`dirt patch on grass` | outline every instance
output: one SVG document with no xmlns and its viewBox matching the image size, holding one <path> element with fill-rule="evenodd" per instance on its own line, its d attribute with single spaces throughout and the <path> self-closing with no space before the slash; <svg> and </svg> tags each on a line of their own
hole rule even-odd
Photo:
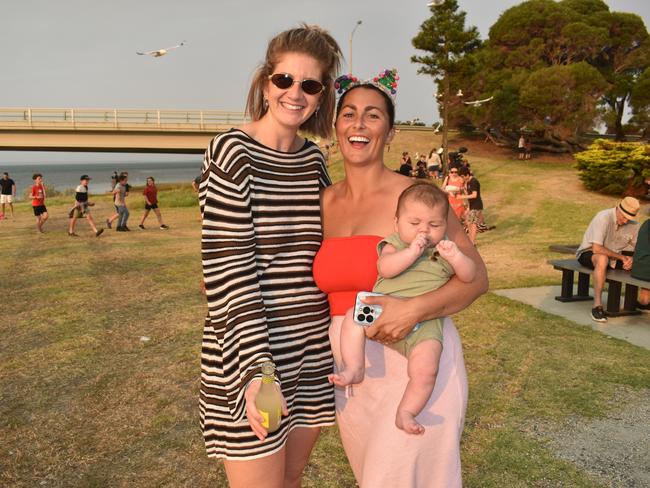
<svg viewBox="0 0 650 488">
<path fill-rule="evenodd" d="M 547 444 L 557 457 L 571 462 L 592 475 L 606 486 L 637 488 L 650 486 L 650 419 L 650 389 L 636 391 L 620 389 L 616 392 L 611 401 L 611 408 L 605 417 L 594 419 L 573 416 L 560 425 L 547 423 L 536 423 L 527 430 L 529 434 Z"/>
<path fill-rule="evenodd" d="M 476 138 L 458 135 L 452 135 L 450 138 L 450 150 L 455 150 L 459 147 L 463 146 L 468 148 L 469 155 L 473 155 L 479 157 L 486 157 L 504 159 L 517 159 L 518 155 L 515 149 L 507 147 L 498 146 L 489 141 L 485 141 L 484 138 Z M 573 164 L 575 161 L 572 154 L 566 153 L 533 152 L 532 157 L 532 161 L 538 161 Z"/>
</svg>

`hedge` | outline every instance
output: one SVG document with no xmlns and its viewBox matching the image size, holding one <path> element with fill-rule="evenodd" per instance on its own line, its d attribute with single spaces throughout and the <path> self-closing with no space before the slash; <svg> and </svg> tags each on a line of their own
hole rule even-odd
<svg viewBox="0 0 650 488">
<path fill-rule="evenodd" d="M 607 194 L 618 195 L 630 194 L 635 195 L 645 194 L 645 180 L 650 178 L 650 145 L 642 143 L 617 142 L 598 138 L 588 149 L 575 155 L 577 162 L 576 166 L 580 173 L 580 178 L 587 189 Z"/>
</svg>

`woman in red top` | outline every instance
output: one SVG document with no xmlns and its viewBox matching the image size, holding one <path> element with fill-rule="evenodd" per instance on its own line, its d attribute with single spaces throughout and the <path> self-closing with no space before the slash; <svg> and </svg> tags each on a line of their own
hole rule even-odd
<svg viewBox="0 0 650 488">
<path fill-rule="evenodd" d="M 31 194 L 33 211 L 36 218 L 36 223 L 38 231 L 44 233 L 43 226 L 49 216 L 45 204 L 45 188 L 43 184 L 42 175 L 38 173 L 33 175 L 34 184 L 31 189 Z"/>
<path fill-rule="evenodd" d="M 158 207 L 157 193 L 158 191 L 153 177 L 148 177 L 146 181 L 146 185 L 143 192 L 145 203 L 145 210 L 138 228 L 145 230 L 144 223 L 152 209 L 155 213 L 159 223 L 160 229 L 168 229 L 169 227 L 165 225 L 162 219 L 161 213 Z"/>
<path fill-rule="evenodd" d="M 344 448 L 358 483 L 363 488 L 395 487 L 406 488 L 461 487 L 460 442 L 467 399 L 467 382 L 459 336 L 449 316 L 465 308 L 487 289 L 487 274 L 482 260 L 467 238 L 456 216 L 450 211 L 447 234 L 477 265 L 477 277 L 470 283 L 463 283 L 455 276 L 439 289 L 414 298 L 404 299 L 388 296 L 368 298 L 365 303 L 382 305 L 382 315 L 366 331 L 366 375 L 362 382 L 353 386 L 353 394 L 349 395 L 337 388 L 335 393 L 337 421 Z M 396 204 L 399 194 L 412 184 L 412 180 L 390 170 L 383 162 L 385 147 L 394 135 L 394 101 L 371 80 L 348 89 L 339 101 L 335 126 L 346 174 L 345 179 L 327 188 L 322 196 L 322 212 L 324 240 L 314 262 L 314 276 L 319 287 L 328 294 L 332 318 L 330 329 L 331 344 L 336 363 L 340 365 L 340 329 L 345 311 L 353 306 L 356 291 L 371 290 L 376 278 L 377 242 L 394 231 Z M 442 354 L 436 385 L 430 400 L 418 419 L 425 427 L 424 434 L 416 436 L 406 434 L 394 425 L 394 413 L 408 380 L 406 359 L 397 352 L 383 346 L 405 337 L 419 321 L 444 317 Z"/>
</svg>

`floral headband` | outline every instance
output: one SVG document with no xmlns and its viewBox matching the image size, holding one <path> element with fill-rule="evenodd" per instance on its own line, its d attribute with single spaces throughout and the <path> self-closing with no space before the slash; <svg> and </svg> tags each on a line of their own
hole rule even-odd
<svg viewBox="0 0 650 488">
<path fill-rule="evenodd" d="M 337 78 L 334 83 L 334 87 L 340 95 L 354 87 L 366 85 L 371 85 L 379 89 L 388 95 L 390 100 L 395 104 L 394 98 L 396 94 L 397 83 L 399 77 L 395 68 L 383 70 L 378 75 L 371 79 L 361 81 L 353 75 L 343 75 Z"/>
</svg>

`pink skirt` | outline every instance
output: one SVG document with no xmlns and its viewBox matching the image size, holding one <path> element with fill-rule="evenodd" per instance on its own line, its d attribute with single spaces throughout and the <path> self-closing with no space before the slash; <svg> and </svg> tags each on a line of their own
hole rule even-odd
<svg viewBox="0 0 650 488">
<path fill-rule="evenodd" d="M 451 319 L 445 318 L 443 329 L 443 350 L 435 388 L 429 401 L 417 419 L 425 428 L 424 436 L 408 435 L 395 426 L 395 413 L 408 381 L 406 358 L 374 341 L 366 342 L 366 375 L 363 382 L 353 386 L 347 399 L 343 389 L 337 388 L 335 392 L 337 421 L 343 445 L 354 474 L 361 488 L 453 488 L 462 486 L 460 455 L 460 442 L 467 403 L 467 380 L 460 339 Z M 343 316 L 334 316 L 329 333 L 336 365 L 340 365 L 340 329 Z"/>
</svg>

